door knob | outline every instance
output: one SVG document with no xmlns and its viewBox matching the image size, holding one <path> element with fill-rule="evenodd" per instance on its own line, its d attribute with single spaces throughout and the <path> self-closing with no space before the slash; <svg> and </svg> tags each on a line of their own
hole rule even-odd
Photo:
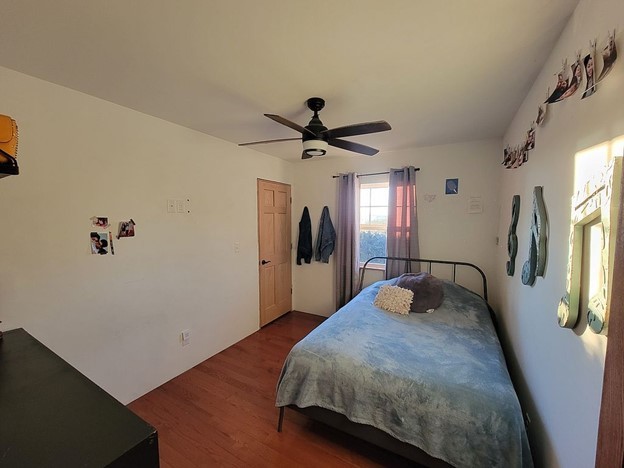
<svg viewBox="0 0 624 468">
<path fill-rule="evenodd" d="M 261 262 L 262 266 L 263 265 L 270 263 L 272 261 L 267 261 L 263 259 Z"/>
</svg>

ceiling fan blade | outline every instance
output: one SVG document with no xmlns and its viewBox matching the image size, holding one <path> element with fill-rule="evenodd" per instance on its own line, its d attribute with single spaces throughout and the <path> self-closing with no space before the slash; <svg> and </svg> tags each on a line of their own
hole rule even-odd
<svg viewBox="0 0 624 468">
<path fill-rule="evenodd" d="M 276 142 L 291 141 L 301 140 L 301 136 L 296 138 L 288 138 L 278 139 L 259 141 L 243 143 L 238 144 L 238 146 L 244 146 L 260 144 L 272 143 Z"/>
<path fill-rule="evenodd" d="M 377 154 L 379 150 L 368 146 L 353 142 L 334 138 L 328 140 L 328 144 L 332 146 L 338 147 L 346 150 L 370 156 Z"/>
<path fill-rule="evenodd" d="M 279 123 L 299 132 L 302 134 L 308 134 L 312 136 L 317 136 L 313 132 L 297 124 L 278 115 L 272 114 L 263 114 L 267 117 Z"/>
<path fill-rule="evenodd" d="M 304 150 L 302 153 L 302 159 L 309 159 L 313 157 L 314 156 L 307 154 Z"/>
<path fill-rule="evenodd" d="M 391 126 L 387 122 L 382 120 L 383 121 L 378 121 L 355 124 L 339 127 L 321 132 L 321 134 L 327 135 L 329 139 L 360 135 L 381 132 L 391 130 Z"/>
</svg>

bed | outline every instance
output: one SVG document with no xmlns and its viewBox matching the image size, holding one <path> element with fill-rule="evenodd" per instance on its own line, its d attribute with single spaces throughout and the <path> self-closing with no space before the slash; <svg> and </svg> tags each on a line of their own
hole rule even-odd
<svg viewBox="0 0 624 468">
<path fill-rule="evenodd" d="M 443 280 L 444 301 L 433 313 L 400 315 L 374 307 L 373 302 L 381 286 L 395 283 L 397 279 L 380 281 L 365 288 L 352 300 L 293 347 L 284 364 L 278 383 L 276 405 L 280 410 L 278 428 L 281 432 L 285 406 L 289 407 L 427 466 L 484 467 L 532 467 L 532 462 L 520 406 L 506 367 L 505 361 L 490 314 L 491 310 L 483 298 L 454 282 L 457 266 L 477 269 L 483 280 L 483 295 L 487 297 L 487 284 L 482 271 L 472 264 L 422 259 L 408 259 L 421 265 L 443 264 L 452 265 L 452 280 Z"/>
</svg>

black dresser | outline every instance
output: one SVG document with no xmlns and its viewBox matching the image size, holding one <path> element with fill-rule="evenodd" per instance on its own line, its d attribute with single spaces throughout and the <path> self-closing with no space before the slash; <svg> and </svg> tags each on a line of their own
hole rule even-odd
<svg viewBox="0 0 624 468">
<path fill-rule="evenodd" d="M 5 332 L 0 343 L 0 468 L 17 467 L 21 468 L 38 467 L 159 467 L 157 434 L 156 430 L 34 338 L 22 328 Z"/>
</svg>

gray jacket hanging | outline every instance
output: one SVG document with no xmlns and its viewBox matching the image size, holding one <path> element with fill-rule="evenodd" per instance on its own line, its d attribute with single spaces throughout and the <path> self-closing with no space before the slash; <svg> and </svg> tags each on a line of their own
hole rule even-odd
<svg viewBox="0 0 624 468">
<path fill-rule="evenodd" d="M 336 237 L 336 233 L 331 220 L 328 207 L 324 206 L 320 220 L 319 225 L 318 233 L 316 241 L 315 256 L 315 261 L 321 261 L 324 263 L 329 263 L 329 258 L 334 250 Z"/>
</svg>

